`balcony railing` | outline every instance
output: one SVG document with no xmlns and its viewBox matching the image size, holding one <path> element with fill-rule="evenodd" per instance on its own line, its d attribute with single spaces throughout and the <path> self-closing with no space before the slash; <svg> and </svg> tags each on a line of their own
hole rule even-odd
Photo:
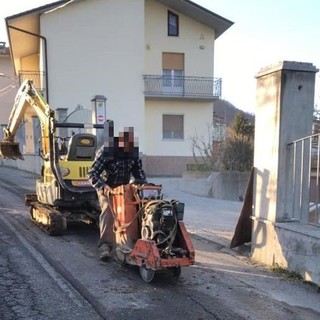
<svg viewBox="0 0 320 320">
<path fill-rule="evenodd" d="M 19 70 L 19 84 L 20 86 L 23 82 L 25 80 L 29 79 L 33 81 L 33 84 L 37 90 L 39 90 L 46 99 L 47 97 L 47 93 L 45 88 L 44 85 L 46 82 L 45 76 L 45 72 L 31 71 L 26 71 L 21 70 L 20 72 Z"/>
<path fill-rule="evenodd" d="M 146 97 L 153 97 L 157 98 L 166 97 L 173 98 L 196 99 L 202 99 L 213 100 L 221 97 L 221 78 L 200 77 L 188 76 L 173 76 L 151 75 L 144 75 L 144 93 Z"/>
</svg>

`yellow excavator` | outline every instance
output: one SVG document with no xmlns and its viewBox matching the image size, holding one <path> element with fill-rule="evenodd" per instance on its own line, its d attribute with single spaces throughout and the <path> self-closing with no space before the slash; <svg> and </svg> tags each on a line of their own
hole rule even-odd
<svg viewBox="0 0 320 320">
<path fill-rule="evenodd" d="M 41 175 L 36 181 L 36 194 L 25 194 L 25 204 L 30 207 L 31 220 L 50 235 L 61 235 L 66 231 L 68 222 L 74 222 L 97 223 L 100 209 L 95 190 L 88 181 L 87 174 L 93 162 L 97 146 L 97 136 L 91 133 L 76 133 L 69 137 L 58 137 L 56 133 L 57 128 L 85 128 L 84 123 L 60 123 L 56 121 L 54 111 L 49 106 L 42 95 L 34 86 L 32 80 L 25 80 L 18 90 L 8 123 L 3 130 L 3 138 L 0 144 L 0 157 L 4 159 L 24 159 L 19 147 L 19 143 L 15 141 L 17 132 L 27 114 L 35 115 L 39 119 L 41 130 L 41 140 L 39 154 L 42 159 Z M 104 125 L 94 124 L 91 128 L 104 129 Z"/>
</svg>

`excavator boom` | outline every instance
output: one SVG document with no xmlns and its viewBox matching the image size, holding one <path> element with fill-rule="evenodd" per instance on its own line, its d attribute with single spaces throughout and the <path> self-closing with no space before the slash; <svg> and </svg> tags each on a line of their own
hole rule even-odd
<svg viewBox="0 0 320 320">
<path fill-rule="evenodd" d="M 3 139 L 0 143 L 0 158 L 9 159 L 24 159 L 19 147 L 19 143 L 15 141 L 15 136 L 22 122 L 27 109 L 31 107 L 37 114 L 42 124 L 43 136 L 48 138 L 48 134 L 49 127 L 48 123 L 51 119 L 47 116 L 50 112 L 49 107 L 42 96 L 38 92 L 33 85 L 32 80 L 25 80 L 20 87 L 15 99 L 14 105 L 11 112 L 7 126 L 3 130 Z M 44 145 L 44 151 L 48 151 L 48 141 L 44 140 Z"/>
</svg>

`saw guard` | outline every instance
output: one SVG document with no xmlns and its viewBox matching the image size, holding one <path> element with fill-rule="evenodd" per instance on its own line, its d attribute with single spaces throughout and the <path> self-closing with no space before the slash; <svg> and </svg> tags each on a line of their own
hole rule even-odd
<svg viewBox="0 0 320 320">
<path fill-rule="evenodd" d="M 158 270 L 162 268 L 161 259 L 158 249 L 154 241 L 150 240 L 146 240 L 138 239 L 129 257 L 129 258 L 134 264 L 139 266 L 143 266 L 147 269 Z"/>
<path fill-rule="evenodd" d="M 167 257 L 161 258 L 156 243 L 152 240 L 138 239 L 135 245 L 128 258 L 128 261 L 132 264 L 140 266 L 143 266 L 147 269 L 151 269 L 156 271 L 161 270 L 168 268 L 172 268 L 189 266 L 194 264 L 195 260 L 195 251 L 188 233 L 183 222 L 180 221 L 178 224 L 179 228 L 178 234 L 179 240 L 179 244 L 184 250 L 185 248 L 186 254 L 182 257 Z"/>
</svg>

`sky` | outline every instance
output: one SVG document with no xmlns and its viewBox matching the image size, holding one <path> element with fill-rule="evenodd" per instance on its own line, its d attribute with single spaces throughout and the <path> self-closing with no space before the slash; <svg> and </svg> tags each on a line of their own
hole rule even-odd
<svg viewBox="0 0 320 320">
<path fill-rule="evenodd" d="M 237 108 L 250 113 L 254 113 L 256 104 L 256 75 L 261 69 L 285 60 L 312 63 L 315 67 L 320 68 L 320 22 L 319 18 L 320 0 L 192 0 L 197 4 L 233 22 L 232 26 L 215 41 L 214 76 L 222 79 L 222 98 L 230 102 Z M 52 0 L 1 0 L 0 5 L 0 41 L 7 41 L 5 22 L 5 17 L 56 1 Z M 320 107 L 320 77 L 318 72 L 316 75 L 315 104 Z"/>
</svg>

